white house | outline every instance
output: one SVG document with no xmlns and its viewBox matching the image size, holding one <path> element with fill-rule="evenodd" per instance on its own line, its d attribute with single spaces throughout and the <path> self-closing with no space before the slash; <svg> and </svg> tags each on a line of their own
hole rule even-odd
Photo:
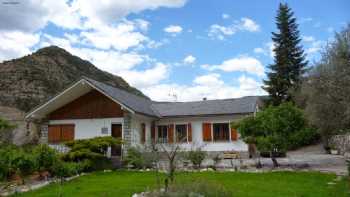
<svg viewBox="0 0 350 197">
<path fill-rule="evenodd" d="M 206 151 L 231 151 L 246 152 L 248 147 L 240 138 L 239 132 L 229 126 L 231 122 L 253 114 L 259 109 L 259 97 L 251 96 L 233 99 L 213 100 L 206 100 L 191 102 L 156 102 L 130 93 L 118 88 L 87 78 L 83 78 L 59 94 L 30 112 L 25 118 L 29 121 L 34 121 L 40 124 L 40 138 L 42 143 L 57 144 L 70 140 L 91 138 L 99 136 L 110 136 L 122 138 L 126 145 L 132 146 L 149 144 L 153 142 L 170 144 L 175 143 L 180 144 L 184 151 L 189 149 L 200 146 Z M 119 149 L 111 151 L 113 156 L 120 156 L 123 152 Z"/>
</svg>

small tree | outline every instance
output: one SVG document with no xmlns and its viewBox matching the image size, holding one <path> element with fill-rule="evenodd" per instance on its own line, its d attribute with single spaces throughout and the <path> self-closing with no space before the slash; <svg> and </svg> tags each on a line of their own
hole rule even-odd
<svg viewBox="0 0 350 197">
<path fill-rule="evenodd" d="M 199 147 L 192 149 L 187 153 L 187 159 L 190 160 L 196 169 L 200 169 L 201 167 L 202 162 L 203 162 L 207 155 L 206 152 L 202 151 L 203 150 Z"/>
<path fill-rule="evenodd" d="M 285 151 L 294 147 L 294 144 L 303 145 L 310 143 L 309 141 L 301 143 L 298 140 L 300 139 L 293 137 L 303 132 L 307 135 L 315 135 L 311 130 L 307 130 L 308 126 L 305 118 L 302 111 L 290 103 L 285 103 L 275 107 L 271 106 L 262 111 L 257 113 L 256 117 L 249 117 L 244 119 L 237 124 L 236 125 L 244 139 L 247 140 L 247 139 L 256 141 L 257 147 L 260 152 L 269 152 L 275 168 L 279 165 L 275 157 L 276 153 Z"/>
<path fill-rule="evenodd" d="M 180 146 L 177 144 L 169 144 L 165 145 L 163 144 L 159 144 L 159 147 L 160 145 L 162 151 L 164 152 L 166 157 L 168 161 L 168 179 L 169 179 L 171 183 L 173 183 L 175 178 L 175 172 L 177 167 L 176 163 L 179 158 L 179 155 L 178 155 L 181 150 Z M 165 181 L 166 189 L 167 187 L 167 178 Z"/>
</svg>

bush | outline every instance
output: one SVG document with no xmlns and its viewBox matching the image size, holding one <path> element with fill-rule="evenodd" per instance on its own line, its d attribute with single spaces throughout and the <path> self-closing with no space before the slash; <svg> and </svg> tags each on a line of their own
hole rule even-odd
<svg viewBox="0 0 350 197">
<path fill-rule="evenodd" d="M 68 142 L 66 144 L 70 149 L 70 151 L 62 156 L 62 160 L 69 162 L 77 162 L 83 166 L 84 171 L 91 171 L 108 169 L 112 169 L 112 163 L 110 159 L 106 157 L 108 148 L 114 145 L 121 144 L 121 141 L 114 138 L 110 136 L 106 137 L 98 137 L 90 139 L 77 140 Z"/>
<path fill-rule="evenodd" d="M 56 150 L 53 149 L 48 146 L 48 145 L 45 144 L 41 144 L 33 148 L 33 154 L 38 166 L 38 170 L 41 171 L 52 171 L 52 167 L 55 163 L 59 161 L 59 156 Z"/>
<path fill-rule="evenodd" d="M 73 176 L 79 174 L 81 171 L 82 173 L 82 165 L 79 163 L 71 162 L 67 162 L 59 161 L 54 164 L 52 170 L 53 168 L 53 174 L 58 177 L 60 177 L 60 178 Z"/>
<path fill-rule="evenodd" d="M 194 166 L 195 168 L 200 169 L 201 165 L 203 161 L 206 157 L 207 156 L 206 152 L 203 151 L 199 148 L 192 150 L 188 152 L 186 158 L 191 161 L 191 162 Z"/>
<path fill-rule="evenodd" d="M 135 168 L 137 169 L 148 168 L 152 168 L 153 166 L 153 162 L 157 161 L 156 160 L 153 153 L 151 152 L 144 152 L 138 147 L 131 147 L 127 149 L 127 154 L 124 160 L 127 165 L 132 165 L 134 169 Z"/>
<path fill-rule="evenodd" d="M 20 149 L 17 153 L 16 151 L 16 155 L 13 155 L 14 157 L 11 162 L 11 166 L 15 171 L 15 173 L 18 173 L 22 177 L 26 175 L 28 175 L 35 171 L 37 167 L 37 164 L 35 159 L 33 156 L 33 155 L 26 153 L 22 150 Z"/>
<path fill-rule="evenodd" d="M 130 147 L 129 149 L 128 147 L 127 154 L 125 160 L 126 164 L 131 165 L 135 168 L 138 169 L 143 168 L 145 163 L 144 159 L 143 154 L 140 150 L 135 147 Z"/>
<path fill-rule="evenodd" d="M 319 141 L 320 137 L 320 135 L 316 129 L 311 127 L 309 128 L 304 128 L 298 132 L 295 132 L 297 133 L 291 135 L 290 138 L 289 142 L 288 149 L 294 149 L 307 145 L 313 144 Z"/>
<path fill-rule="evenodd" d="M 26 175 L 30 174 L 35 171 L 37 167 L 37 163 L 30 151 L 27 152 L 20 148 L 13 145 L 8 145 L 10 146 L 5 146 L 0 149 L 0 179 L 4 180 L 10 177 L 15 174 L 17 174 L 21 176 L 22 177 Z"/>
<path fill-rule="evenodd" d="M 101 159 L 105 158 L 107 153 L 108 147 L 110 147 L 114 145 L 121 144 L 121 141 L 114 138 L 110 136 L 106 137 L 98 137 L 90 139 L 76 140 L 68 142 L 66 144 L 70 149 L 70 151 L 63 156 L 63 159 L 67 161 L 82 161 L 88 159 L 92 160 L 92 161 Z"/>
<path fill-rule="evenodd" d="M 311 144 L 317 141 L 319 136 L 316 130 L 310 127 L 307 122 L 302 110 L 298 108 L 291 103 L 284 103 L 278 106 L 271 106 L 258 113 L 255 117 L 248 117 L 233 125 L 240 130 L 239 131 L 247 143 L 248 142 L 256 142 L 259 151 L 264 152 L 284 152 L 287 150 L 294 149 L 302 146 Z"/>
</svg>

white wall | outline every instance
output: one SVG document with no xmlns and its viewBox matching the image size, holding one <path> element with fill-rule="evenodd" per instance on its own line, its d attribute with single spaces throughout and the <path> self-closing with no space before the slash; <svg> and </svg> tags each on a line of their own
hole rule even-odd
<svg viewBox="0 0 350 197">
<path fill-rule="evenodd" d="M 113 123 L 118 124 L 123 124 L 123 118 L 104 118 L 100 119 L 79 119 L 59 120 L 50 120 L 49 123 L 50 125 L 55 124 L 74 124 L 75 126 L 74 139 L 84 139 L 96 137 L 101 136 L 110 136 L 111 134 L 111 126 Z M 104 127 L 108 128 L 108 133 L 103 135 L 101 129 Z"/>
<path fill-rule="evenodd" d="M 231 141 L 223 142 L 204 142 L 202 135 L 202 122 L 213 123 L 228 123 L 239 120 L 245 116 L 239 115 L 234 115 L 232 116 L 224 116 L 202 117 L 196 117 L 180 118 L 162 119 L 157 121 L 157 125 L 180 124 L 184 124 L 191 123 L 192 127 L 192 143 L 182 143 L 181 148 L 185 150 L 189 150 L 192 148 L 202 147 L 201 148 L 206 151 L 248 151 L 248 146 L 240 138 L 236 141 Z"/>
<path fill-rule="evenodd" d="M 132 115 L 131 124 L 131 134 L 132 132 L 131 141 L 131 145 L 135 146 L 140 145 L 141 145 L 141 124 L 144 123 L 146 127 L 146 144 L 151 142 L 151 126 L 153 120 L 155 120 L 151 118 L 146 116 L 135 114 Z"/>
</svg>

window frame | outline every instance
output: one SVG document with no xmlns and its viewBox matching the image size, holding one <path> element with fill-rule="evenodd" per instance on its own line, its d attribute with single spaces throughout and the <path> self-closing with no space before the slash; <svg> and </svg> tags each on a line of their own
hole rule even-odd
<svg viewBox="0 0 350 197">
<path fill-rule="evenodd" d="M 175 126 L 174 131 L 175 129 L 175 143 L 188 143 L 188 123 L 176 123 Z M 177 126 L 185 126 L 185 135 L 186 139 L 182 141 L 180 141 L 178 140 L 177 131 Z"/>
<path fill-rule="evenodd" d="M 231 136 L 230 127 L 230 123 L 228 122 L 211 122 L 212 132 L 212 142 L 216 143 L 215 142 L 221 143 L 219 142 L 231 142 Z M 216 137 L 214 129 L 215 128 L 214 125 L 219 125 L 217 124 L 224 125 L 222 124 L 227 124 L 227 139 L 216 139 Z"/>
<path fill-rule="evenodd" d="M 168 125 L 157 125 L 157 143 L 168 143 L 168 138 L 169 130 Z M 164 138 L 163 134 L 160 138 L 160 133 L 161 133 L 165 134 L 163 133 L 164 131 L 164 127 L 167 130 L 165 130 L 166 135 Z M 162 127 L 162 132 L 160 132 L 160 129 L 158 128 Z"/>
</svg>

